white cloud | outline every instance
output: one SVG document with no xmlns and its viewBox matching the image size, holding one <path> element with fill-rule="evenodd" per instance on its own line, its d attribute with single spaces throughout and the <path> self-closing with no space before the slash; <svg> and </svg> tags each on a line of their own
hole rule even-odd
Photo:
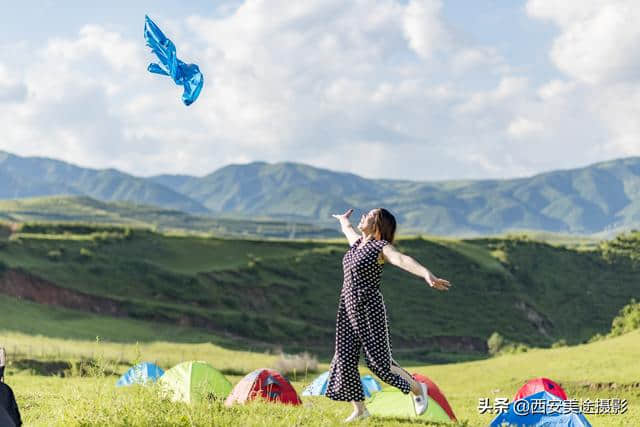
<svg viewBox="0 0 640 427">
<path fill-rule="evenodd" d="M 449 67 L 489 66 L 482 56 L 491 55 L 488 48 L 452 44 L 437 1 L 412 1 L 405 5 L 393 0 L 345 2 L 334 0 L 300 2 L 248 0 L 238 7 L 214 18 L 193 16 L 184 21 L 157 22 L 176 43 L 181 60 L 197 62 L 205 74 L 205 85 L 198 101 L 186 109 L 179 99 L 182 90 L 165 77 L 146 73 L 146 64 L 154 59 L 141 40 L 132 40 L 98 25 L 85 25 L 74 37 L 50 39 L 41 50 L 23 49 L 32 53 L 26 68 L 17 81 L 28 86 L 30 97 L 21 107 L 5 105 L 1 121 L 5 128 L 11 122 L 9 137 L 0 141 L 0 147 L 21 154 L 47 155 L 93 167 L 117 167 L 136 174 L 171 172 L 202 174 L 241 158 L 273 161 L 292 160 L 327 167 L 345 163 L 344 155 L 380 153 L 379 160 L 355 161 L 355 172 L 367 173 L 379 166 L 385 176 L 407 176 L 408 168 L 390 167 L 384 159 L 407 156 L 427 149 L 427 162 L 438 165 L 438 143 L 453 124 L 449 107 L 468 95 L 446 78 Z M 446 58 L 435 60 L 432 54 L 446 45 L 459 58 L 456 66 Z M 371 145 L 371 151 L 346 149 Z M 431 75 L 439 73 L 445 77 L 434 82 Z"/>
<path fill-rule="evenodd" d="M 26 99 L 27 93 L 27 87 L 22 83 L 0 82 L 0 103 L 17 103 L 22 102 Z"/>
<path fill-rule="evenodd" d="M 439 15 L 442 7 L 441 1 L 437 0 L 410 0 L 404 12 L 403 22 L 405 35 L 411 48 L 422 58 L 429 58 L 435 50 L 443 48 L 449 42 L 448 37 L 448 33 L 445 28 Z"/>
<path fill-rule="evenodd" d="M 604 151 L 611 157 L 640 155 L 640 113 L 640 85 L 619 84 L 610 86 L 596 98 L 592 102 L 599 116 L 603 118 L 610 131 L 611 137 L 603 147 Z"/>
<path fill-rule="evenodd" d="M 472 47 L 468 48 L 464 48 L 452 56 L 452 66 L 454 71 L 460 74 L 466 72 L 468 72 L 474 68 L 481 66 L 486 66 L 495 67 L 499 69 L 504 66 L 502 57 L 499 54 L 495 48 L 481 47 Z"/>
<path fill-rule="evenodd" d="M 120 34 L 108 31 L 97 25 L 85 25 L 80 29 L 78 38 L 74 40 L 62 39 L 51 39 L 43 53 L 45 60 L 57 60 L 62 63 L 82 61 L 97 54 L 114 69 L 120 71 L 127 68 L 133 72 L 142 61 L 142 47 L 132 41 L 124 40 Z"/>
<path fill-rule="evenodd" d="M 572 81 L 552 80 L 541 86 L 538 90 L 538 95 L 542 100 L 548 101 L 560 98 L 565 96 L 569 94 L 576 89 L 578 85 Z"/>
<path fill-rule="evenodd" d="M 5 66 L 0 62 L 0 103 L 19 103 L 25 101 L 27 94 L 27 88 L 25 84 L 18 80 L 18 77 L 9 73 Z"/>
<path fill-rule="evenodd" d="M 640 4 L 635 0 L 617 0 L 613 1 L 595 0 L 567 0 L 560 2 L 549 0 L 530 0 L 527 4 L 527 12 L 534 17 L 550 20 L 560 27 L 561 33 L 554 41 L 551 56 L 555 64 L 570 76 L 589 83 L 600 83 L 621 80 L 638 80 L 640 76 L 640 51 L 636 48 L 640 35 Z"/>
<path fill-rule="evenodd" d="M 561 2 L 546 0 L 528 0 L 527 12 L 533 17 L 552 21 L 559 29 L 559 34 L 554 41 L 550 55 L 555 65 L 573 80 L 551 82 L 539 89 L 539 96 L 546 101 L 557 103 L 559 99 L 567 107 L 564 114 L 570 118 L 577 110 L 588 113 L 583 125 L 588 129 L 594 127 L 604 127 L 607 132 L 597 146 L 597 150 L 602 156 L 615 157 L 640 154 L 640 128 L 638 124 L 640 95 L 640 51 L 636 48 L 640 35 L 640 3 L 634 0 L 568 0 Z"/>
<path fill-rule="evenodd" d="M 166 77 L 147 73 L 146 65 L 154 60 L 141 38 L 131 39 L 102 25 L 85 25 L 73 37 L 54 37 L 37 50 L 28 45 L 19 50 L 24 58 L 0 68 L 0 125 L 4 130 L 0 148 L 20 154 L 46 155 L 93 167 L 116 167 L 135 174 L 172 173 L 204 174 L 229 163 L 254 160 L 296 161 L 373 176 L 425 179 L 522 175 L 542 169 L 573 166 L 633 150 L 633 136 L 640 132 L 635 126 L 637 91 L 622 97 L 629 82 L 616 83 L 618 89 L 596 96 L 606 82 L 625 77 L 625 73 L 604 74 L 600 68 L 570 69 L 556 61 L 567 75 L 540 85 L 538 77 L 508 63 L 498 46 L 487 46 L 457 35 L 443 15 L 441 0 L 360 0 L 353 2 L 313 0 L 302 2 L 245 0 L 239 7 L 217 12 L 215 16 L 192 16 L 186 20 L 156 21 L 176 43 L 180 59 L 198 63 L 206 78 L 201 97 L 187 109 L 179 100 L 183 90 Z M 590 4 L 582 11 L 569 8 L 559 13 L 551 3 L 530 2 L 527 11 L 537 18 L 554 20 L 561 40 L 577 20 L 588 20 L 600 9 Z M 513 144 L 513 138 L 536 137 L 536 144 Z"/>
<path fill-rule="evenodd" d="M 526 90 L 528 86 L 528 81 L 526 77 L 505 77 L 500 80 L 498 85 L 495 89 L 488 91 L 475 92 L 467 101 L 457 107 L 457 111 L 461 113 L 478 112 L 494 106 L 503 106 L 505 102 Z"/>
<path fill-rule="evenodd" d="M 519 117 L 514 120 L 510 122 L 507 129 L 507 133 L 511 136 L 515 138 L 522 138 L 541 133 L 544 128 L 542 124 L 538 122 L 530 120 L 523 117 Z"/>
</svg>

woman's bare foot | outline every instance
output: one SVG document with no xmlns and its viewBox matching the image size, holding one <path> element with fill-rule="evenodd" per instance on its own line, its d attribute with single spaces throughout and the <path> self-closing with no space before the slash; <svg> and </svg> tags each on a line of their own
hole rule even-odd
<svg viewBox="0 0 640 427">
<path fill-rule="evenodd" d="M 364 411 L 354 410 L 354 412 L 343 421 L 346 423 L 362 420 L 368 418 L 370 415 L 366 408 L 362 410 Z"/>
</svg>

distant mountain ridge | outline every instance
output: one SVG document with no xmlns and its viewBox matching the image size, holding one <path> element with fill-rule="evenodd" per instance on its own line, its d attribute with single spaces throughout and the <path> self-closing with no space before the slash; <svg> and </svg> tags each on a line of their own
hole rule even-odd
<svg viewBox="0 0 640 427">
<path fill-rule="evenodd" d="M 351 173 L 337 172 L 296 163 L 275 163 L 255 162 L 244 165 L 228 165 L 202 177 L 186 175 L 160 175 L 147 178 L 137 177 L 111 169 L 99 170 L 77 167 L 64 162 L 44 158 L 22 157 L 0 152 L 0 198 L 17 198 L 63 194 L 84 195 L 107 201 L 119 200 L 160 206 L 200 214 L 325 222 L 332 221 L 330 214 L 354 207 L 363 211 L 376 206 L 385 206 L 396 215 L 402 230 L 447 235 L 473 235 L 499 233 L 511 230 L 538 230 L 554 232 L 589 234 L 640 227 L 640 156 L 603 162 L 577 169 L 553 171 L 525 178 L 501 180 L 477 180 L 430 182 L 364 178 Z"/>
<path fill-rule="evenodd" d="M 349 207 L 365 209 L 377 206 L 386 206 L 396 214 L 403 229 L 439 234 L 483 234 L 526 229 L 587 234 L 636 227 L 640 224 L 640 156 L 604 162 L 582 168 L 543 173 L 532 177 L 503 180 L 479 180 L 432 182 L 418 182 L 382 179 L 366 179 L 353 174 L 329 171 L 295 163 L 270 164 L 262 162 L 227 166 L 201 178 L 175 178 L 165 175 L 150 178 L 200 202 L 212 211 L 223 213 L 236 212 L 248 215 L 267 215 L 275 217 L 300 217 L 326 221 L 332 212 L 340 212 Z"/>
<path fill-rule="evenodd" d="M 37 157 L 21 157 L 0 151 L 0 198 L 5 199 L 58 195 L 83 195 L 105 201 L 124 201 L 161 206 L 193 213 L 206 213 L 208 210 L 198 202 L 165 186 L 157 184 L 147 179 L 133 176 L 114 169 L 99 170 L 79 167 L 62 161 Z"/>
</svg>

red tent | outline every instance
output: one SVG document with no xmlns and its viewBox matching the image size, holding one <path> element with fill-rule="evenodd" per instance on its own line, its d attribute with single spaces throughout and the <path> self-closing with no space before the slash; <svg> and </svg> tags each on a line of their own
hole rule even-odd
<svg viewBox="0 0 640 427">
<path fill-rule="evenodd" d="M 433 381 L 427 377 L 414 372 L 413 377 L 416 381 L 421 382 L 427 385 L 428 389 L 428 396 L 438 403 L 451 419 L 453 421 L 457 421 L 454 413 L 452 409 L 444 395 Z"/>
<path fill-rule="evenodd" d="M 567 395 L 560 385 L 547 378 L 537 378 L 528 381 L 518 390 L 513 400 L 518 400 L 526 397 L 541 391 L 546 391 L 554 395 L 563 400 L 567 400 Z"/>
<path fill-rule="evenodd" d="M 291 383 L 275 370 L 265 369 L 258 369 L 245 376 L 234 388 L 225 401 L 225 406 L 230 406 L 236 403 L 244 404 L 248 401 L 261 397 L 269 401 L 295 405 L 299 405 L 302 403 Z"/>
</svg>

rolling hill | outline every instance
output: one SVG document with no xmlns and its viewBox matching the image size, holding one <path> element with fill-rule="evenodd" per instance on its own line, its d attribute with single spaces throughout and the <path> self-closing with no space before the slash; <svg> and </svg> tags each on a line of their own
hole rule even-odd
<svg viewBox="0 0 640 427">
<path fill-rule="evenodd" d="M 5 232 L 0 243 L 0 294 L 40 305 L 44 316 L 48 307 L 192 328 L 208 333 L 292 349 L 310 349 L 322 355 L 332 349 L 336 306 L 342 279 L 341 258 L 346 246 L 343 241 L 278 241 L 226 239 L 194 236 L 167 235 L 143 229 L 42 224 L 25 224 L 19 229 Z M 548 346 L 561 339 L 571 344 L 581 343 L 598 333 L 607 332 L 619 309 L 640 293 L 638 250 L 640 237 L 636 232 L 587 250 L 546 244 L 520 237 L 462 240 L 409 238 L 399 240 L 397 246 L 455 284 L 447 294 L 428 289 L 421 280 L 388 265 L 383 278 L 385 296 L 389 309 L 394 346 L 402 357 L 418 360 L 445 361 L 463 357 L 478 357 L 487 352 L 487 338 L 496 331 L 508 340 L 536 346 Z M 22 332 L 34 333 L 31 322 L 14 318 L 14 328 L 30 328 Z M 40 322 L 44 330 L 48 322 Z"/>
<path fill-rule="evenodd" d="M 62 223 L 83 223 L 128 225 L 140 228 L 152 228 L 162 231 L 185 231 L 216 234 L 216 236 L 227 237 L 231 236 L 300 239 L 338 237 L 340 234 L 336 226 L 329 228 L 306 223 L 271 220 L 255 220 L 224 218 L 213 218 L 209 216 L 194 215 L 183 212 L 150 205 L 135 204 L 128 202 L 104 202 L 85 196 L 51 196 L 11 200 L 0 200 L 0 220 L 15 223 L 50 221 Z"/>
</svg>

